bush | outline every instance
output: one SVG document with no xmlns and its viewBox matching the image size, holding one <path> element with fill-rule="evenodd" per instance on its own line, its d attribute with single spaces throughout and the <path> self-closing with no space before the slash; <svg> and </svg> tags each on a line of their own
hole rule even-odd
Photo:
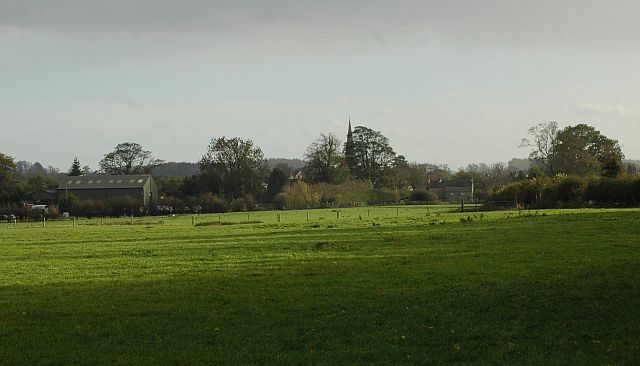
<svg viewBox="0 0 640 366">
<path fill-rule="evenodd" d="M 559 176 L 551 180 L 547 178 L 536 178 L 528 180 L 508 183 L 494 189 L 490 196 L 490 200 L 499 201 L 517 201 L 519 205 L 534 205 L 538 207 L 574 207 L 589 203 L 600 207 L 613 206 L 622 206 L 627 207 L 640 205 L 640 178 L 615 178 L 595 177 L 588 181 L 576 176 Z"/>
<path fill-rule="evenodd" d="M 200 205 L 203 212 L 212 213 L 224 213 L 228 210 L 226 201 L 209 192 L 200 195 L 196 201 L 193 206 Z"/>
<path fill-rule="evenodd" d="M 418 189 L 411 191 L 409 199 L 413 202 L 424 203 L 428 203 L 436 201 L 437 199 L 436 195 L 432 192 L 429 191 L 425 189 Z"/>
<path fill-rule="evenodd" d="M 159 209 L 158 211 L 162 213 L 171 213 L 175 212 L 180 213 L 184 213 L 187 205 L 183 199 L 179 197 L 173 196 L 166 196 L 160 203 Z"/>
<path fill-rule="evenodd" d="M 634 206 L 640 204 L 640 179 L 636 178 L 621 178 L 617 179 L 609 178 L 596 178 L 589 182 L 585 190 L 585 199 L 599 206 Z"/>
<path fill-rule="evenodd" d="M 508 183 L 502 186 L 496 187 L 490 195 L 490 200 L 495 201 L 514 201 L 521 206 L 542 206 L 546 202 L 545 195 L 549 192 L 548 187 L 550 182 L 548 178 L 544 177 L 535 177 L 535 178 L 514 182 Z"/>
<path fill-rule="evenodd" d="M 548 185 L 544 188 L 543 197 L 544 207 L 573 207 L 581 205 L 584 201 L 583 195 L 586 186 L 586 182 L 584 179 L 577 176 L 568 176 L 563 174 L 559 174 L 550 181 Z"/>
<path fill-rule="evenodd" d="M 57 219 L 61 217 L 61 214 L 59 210 L 55 207 L 48 207 L 47 214 L 44 216 L 48 219 Z"/>
<path fill-rule="evenodd" d="M 400 199 L 400 194 L 399 190 L 395 189 L 383 188 L 373 188 L 369 193 L 369 197 L 368 202 L 372 204 L 381 203 L 385 204 L 388 203 L 397 203 Z"/>
<path fill-rule="evenodd" d="M 317 192 L 316 186 L 311 186 L 304 182 L 300 181 L 297 181 L 285 187 L 282 193 L 286 199 L 285 204 L 286 209 L 293 209 L 316 208 L 320 206 L 321 194 Z"/>
<path fill-rule="evenodd" d="M 580 178 L 576 176 L 567 176 L 558 183 L 556 187 L 555 194 L 557 200 L 563 202 L 577 202 L 582 200 L 582 196 L 584 192 L 585 186 L 585 182 Z"/>
<path fill-rule="evenodd" d="M 58 206 L 61 211 L 71 213 L 75 207 L 79 204 L 80 200 L 78 197 L 73 194 L 69 193 L 65 193 L 67 194 L 59 195 L 58 198 Z"/>
<path fill-rule="evenodd" d="M 230 204 L 231 210 L 235 212 L 247 211 L 247 205 L 246 201 L 242 198 L 235 198 L 237 199 L 232 200 Z"/>
<path fill-rule="evenodd" d="M 106 202 L 106 206 L 108 209 L 110 215 L 114 215 L 118 216 L 123 215 L 127 216 L 140 214 L 139 208 L 142 206 L 142 202 L 135 200 L 129 196 L 122 196 L 120 197 L 115 197 L 111 199 Z"/>
<path fill-rule="evenodd" d="M 273 200 L 273 202 L 275 205 L 277 209 L 283 210 L 287 208 L 288 207 L 288 203 L 291 199 L 287 193 L 282 193 L 283 192 L 276 194 L 276 195 Z"/>
</svg>

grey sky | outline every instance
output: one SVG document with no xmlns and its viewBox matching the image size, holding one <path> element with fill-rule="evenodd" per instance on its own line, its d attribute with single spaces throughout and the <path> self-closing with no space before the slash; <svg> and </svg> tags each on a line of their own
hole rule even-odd
<svg viewBox="0 0 640 366">
<path fill-rule="evenodd" d="M 38 161 L 66 169 L 75 156 L 92 167 L 120 141 L 138 141 L 160 158 L 173 161 L 195 161 L 203 154 L 210 139 L 224 135 L 252 138 L 269 157 L 302 157 L 307 146 L 321 133 L 345 134 L 347 117 L 387 134 L 396 151 L 412 161 L 447 163 L 455 167 L 474 162 L 496 162 L 528 154 L 516 146 L 532 124 L 554 120 L 563 125 L 587 122 L 620 142 L 628 158 L 640 158 L 638 113 L 640 46 L 637 42 L 639 3 L 631 1 L 288 1 L 174 1 L 144 0 L 90 1 L 86 0 L 0 1 L 0 150 L 20 160 Z"/>
</svg>

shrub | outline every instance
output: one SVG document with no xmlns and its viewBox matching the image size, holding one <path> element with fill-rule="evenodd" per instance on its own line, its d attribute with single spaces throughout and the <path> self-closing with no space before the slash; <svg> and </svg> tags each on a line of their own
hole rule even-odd
<svg viewBox="0 0 640 366">
<path fill-rule="evenodd" d="M 601 206 L 615 205 L 616 206 L 631 206 L 637 204 L 640 200 L 638 194 L 640 180 L 632 178 L 621 178 L 617 179 L 607 178 L 601 178 L 599 179 L 593 179 L 587 188 L 588 195 L 588 199 Z"/>
<path fill-rule="evenodd" d="M 373 204 L 380 203 L 394 203 L 398 202 L 400 198 L 400 194 L 399 190 L 395 189 L 383 188 L 373 188 L 369 193 L 368 202 Z"/>
<path fill-rule="evenodd" d="M 282 192 L 277 194 L 276 195 L 273 200 L 273 202 L 275 205 L 277 209 L 281 209 L 282 210 L 287 208 L 288 207 L 288 203 L 291 199 L 287 193 Z"/>
<path fill-rule="evenodd" d="M 213 213 L 220 213 L 227 212 L 227 202 L 223 199 L 218 197 L 210 192 L 207 193 L 203 193 L 193 202 L 198 201 L 192 206 L 198 205 L 202 207 L 202 212 Z"/>
<path fill-rule="evenodd" d="M 539 206 L 543 205 L 546 193 L 548 193 L 549 179 L 545 177 L 535 177 L 535 178 L 514 182 L 508 183 L 502 186 L 496 187 L 490 195 L 490 200 L 495 201 L 515 201 L 519 205 L 532 205 Z"/>
<path fill-rule="evenodd" d="M 239 198 L 233 199 L 230 204 L 231 210 L 235 212 L 247 211 L 247 205 L 246 201 L 242 198 L 241 197 Z"/>
<path fill-rule="evenodd" d="M 311 186 L 304 182 L 300 181 L 296 181 L 296 182 L 285 187 L 283 192 L 286 199 L 286 208 L 291 209 L 316 208 L 320 206 L 321 194 L 317 190 L 315 186 Z"/>
<path fill-rule="evenodd" d="M 425 203 L 432 202 L 436 201 L 437 198 L 435 194 L 425 189 L 417 189 L 410 192 L 410 201 L 415 202 Z"/>
<path fill-rule="evenodd" d="M 640 179 L 633 177 L 617 178 L 595 177 L 587 181 L 583 178 L 575 176 L 558 176 L 551 180 L 547 178 L 536 178 L 528 180 L 508 183 L 494 189 L 490 196 L 490 200 L 503 201 L 517 200 L 520 205 L 534 204 L 538 207 L 573 207 L 587 203 L 602 207 L 611 206 L 635 206 L 640 204 Z"/>
<path fill-rule="evenodd" d="M 555 178 L 553 183 L 547 187 L 546 194 L 547 198 L 559 202 L 569 203 L 574 202 L 582 202 L 586 183 L 582 178 L 575 176 L 570 176 L 562 175 Z"/>
<path fill-rule="evenodd" d="M 119 216 L 120 215 L 135 215 L 140 213 L 139 208 L 143 205 L 139 200 L 135 200 L 129 196 L 122 196 L 120 197 L 115 197 L 107 201 L 106 205 L 110 214 Z"/>
<path fill-rule="evenodd" d="M 181 213 L 185 212 L 185 208 L 187 205 L 184 200 L 178 197 L 174 196 L 168 196 L 161 200 L 160 207 L 160 212 L 164 213 L 169 212 L 176 212 Z"/>
<path fill-rule="evenodd" d="M 48 219 L 59 219 L 61 215 L 59 210 L 55 207 L 49 207 L 47 210 L 47 214 L 44 216 Z"/>
</svg>

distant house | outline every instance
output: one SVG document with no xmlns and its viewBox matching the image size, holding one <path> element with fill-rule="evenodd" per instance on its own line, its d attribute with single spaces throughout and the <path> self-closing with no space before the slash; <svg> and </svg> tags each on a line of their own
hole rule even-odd
<svg viewBox="0 0 640 366">
<path fill-rule="evenodd" d="M 51 207 L 56 207 L 58 203 L 58 198 L 56 190 L 39 190 L 28 194 L 24 196 L 23 200 L 25 204 L 32 205 L 45 205 Z"/>
<path fill-rule="evenodd" d="M 291 174 L 290 172 L 289 180 L 295 181 L 296 180 L 303 180 L 304 178 L 303 173 L 301 170 L 296 173 L 292 172 Z"/>
<path fill-rule="evenodd" d="M 451 180 L 449 181 L 432 181 L 428 183 L 428 190 L 436 194 L 440 199 L 449 200 L 458 200 L 461 198 L 467 198 L 474 197 L 474 184 L 473 180 Z"/>
<path fill-rule="evenodd" d="M 67 194 L 72 194 L 77 197 L 84 200 L 104 201 L 127 196 L 135 200 L 139 200 L 141 204 L 147 207 L 158 202 L 158 189 L 156 184 L 150 175 L 94 175 L 90 176 L 67 176 L 57 189 L 57 195 L 62 198 Z"/>
</svg>

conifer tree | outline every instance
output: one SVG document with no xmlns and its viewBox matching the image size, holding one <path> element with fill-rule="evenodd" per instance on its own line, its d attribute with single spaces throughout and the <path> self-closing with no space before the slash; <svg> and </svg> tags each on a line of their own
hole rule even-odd
<svg viewBox="0 0 640 366">
<path fill-rule="evenodd" d="M 69 171 L 69 176 L 80 176 L 83 174 L 80 162 L 79 161 L 77 158 L 74 158 L 74 160 Z"/>
</svg>

